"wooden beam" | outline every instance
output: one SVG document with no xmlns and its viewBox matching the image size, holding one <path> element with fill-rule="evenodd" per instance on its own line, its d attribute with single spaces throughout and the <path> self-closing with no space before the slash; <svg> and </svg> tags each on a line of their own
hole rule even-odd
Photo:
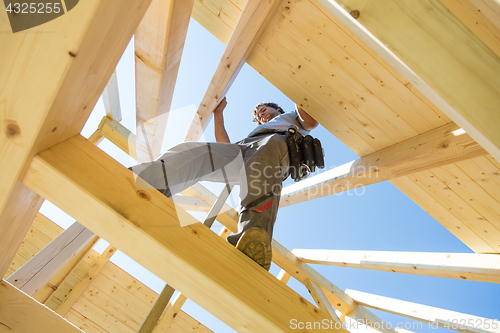
<svg viewBox="0 0 500 333">
<path fill-rule="evenodd" d="M 111 76 L 103 92 L 102 96 L 101 96 L 104 104 L 105 110 L 107 116 L 115 121 L 120 122 L 122 119 L 120 104 L 119 95 L 118 85 L 116 69 Z"/>
<path fill-rule="evenodd" d="M 340 319 L 335 312 L 335 310 L 330 303 L 327 298 L 322 289 L 309 279 L 304 280 L 304 284 L 314 300 L 321 311 L 329 315 L 334 322 L 340 323 Z"/>
<path fill-rule="evenodd" d="M 285 284 L 287 284 L 291 277 L 291 274 L 282 269 L 281 269 L 277 277 L 277 279 L 281 281 Z"/>
<path fill-rule="evenodd" d="M 199 198 L 185 196 L 177 195 L 173 195 L 172 197 L 172 201 L 177 205 L 178 205 L 183 209 L 187 211 L 195 211 L 208 213 L 210 211 L 211 207 L 202 200 Z"/>
<path fill-rule="evenodd" d="M 140 24 L 135 34 L 135 63 L 137 122 L 137 156 L 139 163 L 152 160 L 160 156 L 165 129 L 174 91 L 175 85 L 194 0 L 153 0 L 149 9 Z M 146 136 L 141 132 L 143 128 Z"/>
<path fill-rule="evenodd" d="M 116 248 L 111 245 L 109 245 L 103 252 L 99 257 L 95 263 L 91 266 L 85 275 L 74 287 L 66 298 L 64 298 L 55 311 L 64 317 L 73 305 L 80 297 L 89 285 L 92 280 L 99 274 L 102 269 L 108 262 L 112 255 L 116 252 Z"/>
<path fill-rule="evenodd" d="M 165 309 L 169 303 L 172 296 L 175 291 L 172 287 L 167 284 L 162 291 L 156 301 L 137 333 L 152 333 Z"/>
<path fill-rule="evenodd" d="M 284 188 L 281 196 L 280 207 L 283 207 L 313 199 L 346 191 L 411 174 L 417 172 L 484 155 L 488 153 L 457 126 L 452 123 L 443 126 L 402 142 L 373 153 L 356 160 Z"/>
<path fill-rule="evenodd" d="M 452 120 L 467 131 L 476 141 L 498 160 L 500 160 L 500 134 L 497 130 L 500 120 L 498 110 L 500 106 L 500 62 L 498 56 L 493 52 L 451 12 L 439 1 L 395 1 L 387 0 L 374 2 L 358 0 L 339 0 L 338 4 L 332 0 L 318 0 L 328 10 L 342 21 L 363 40 L 373 48 L 436 105 L 442 109 Z M 355 9 L 361 13 L 357 21 L 351 17 L 348 12 Z M 343 10 L 340 5 L 348 10 Z"/>
<path fill-rule="evenodd" d="M 129 155 L 133 159 L 137 160 L 136 151 L 136 138 L 135 134 L 130 131 L 125 127 L 121 124 L 106 116 L 101 121 L 98 128 L 101 134 L 107 139 L 114 144 L 123 151 Z"/>
<path fill-rule="evenodd" d="M 33 332 L 42 333 L 84 333 L 68 321 L 56 314 L 48 308 L 42 305 L 7 282 L 1 280 L 0 285 L 0 330 L 3 332 L 10 332 L 29 333 Z"/>
<path fill-rule="evenodd" d="M 500 322 L 496 319 L 489 319 L 457 312 L 395 299 L 352 290 L 345 291 L 360 304 L 372 308 L 398 315 L 408 318 L 443 327 L 453 330 L 463 332 L 493 332 L 497 333 L 500 332 Z"/>
<path fill-rule="evenodd" d="M 500 283 L 500 255 L 492 254 L 450 253 L 401 252 L 381 251 L 360 251 L 338 250 L 295 250 L 291 251 L 298 257 L 300 263 L 318 264 L 335 266 L 376 270 L 390 272 L 429 276 L 496 283 Z"/>
<path fill-rule="evenodd" d="M 136 261 L 236 330 L 261 331 L 290 331 L 289 319 L 296 318 L 300 321 L 320 321 L 326 317 L 314 311 L 314 307 L 242 253 L 220 238 L 205 226 L 186 213 L 177 209 L 171 201 L 155 189 L 147 189 L 137 186 L 132 173 L 81 136 L 78 135 L 37 155 L 34 159 L 23 181 L 28 186 L 110 242 Z M 188 222 L 186 226 L 181 227 L 181 220 Z M 287 307 L 275 306 L 286 303 Z"/>
<path fill-rule="evenodd" d="M 0 230 L 3 230 L 0 234 L 0 276 L 4 277 L 7 271 L 14 259 L 19 249 L 34 220 L 36 215 L 44 200 L 37 194 L 32 191 L 22 183 L 17 182 L 12 191 L 5 207 L 0 214 Z"/>
<path fill-rule="evenodd" d="M 30 29 L 30 33 L 15 34 L 5 33 L 0 35 L 0 46 L 11 51 L 0 53 L 0 92 L 1 108 L 4 120 L 0 134 L 0 225 L 3 231 L 0 235 L 0 248 L 2 255 L 0 262 L 0 273 L 5 275 L 6 267 L 11 263 L 43 200 L 39 196 L 17 184 L 22 178 L 34 155 L 38 152 L 68 138 L 80 133 L 90 113 L 97 101 L 147 8 L 151 0 L 99 0 L 81 3 L 70 12 L 54 20 Z M 10 31 L 9 20 L 0 20 L 0 31 Z"/>
<path fill-rule="evenodd" d="M 224 53 L 191 125 L 184 141 L 197 141 L 202 134 L 212 115 L 213 110 L 224 97 L 253 49 L 263 31 L 274 14 L 281 1 L 277 0 L 249 0 L 246 4 L 228 43 Z"/>
<path fill-rule="evenodd" d="M 7 281 L 28 295 L 33 296 L 78 253 L 89 242 L 96 236 L 89 230 L 77 222 L 76 222 L 45 247 L 18 270 L 9 277 Z"/>
</svg>

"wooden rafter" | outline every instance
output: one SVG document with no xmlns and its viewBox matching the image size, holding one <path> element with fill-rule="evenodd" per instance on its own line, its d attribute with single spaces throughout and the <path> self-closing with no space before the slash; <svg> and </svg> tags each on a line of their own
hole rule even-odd
<svg viewBox="0 0 500 333">
<path fill-rule="evenodd" d="M 7 281 L 28 295 L 33 296 L 56 274 L 88 243 L 93 239 L 95 235 L 77 222 L 67 229 L 39 252 L 24 265 L 7 279 Z"/>
<path fill-rule="evenodd" d="M 338 2 L 349 11 L 344 10 L 334 0 L 318 0 L 328 10 L 345 24 L 364 41 L 373 48 L 426 96 L 440 108 L 493 156 L 500 161 L 500 134 L 497 129 L 500 122 L 500 87 L 500 62 L 497 55 L 493 52 L 452 13 L 440 1 L 381 1 L 375 2 L 356 0 L 339 0 Z M 355 9 L 359 10 L 361 14 L 358 20 L 354 20 L 347 12 Z"/>
<path fill-rule="evenodd" d="M 3 254 L 0 263 L 0 275 L 4 275 L 32 222 L 43 200 L 37 195 L 16 182 L 22 178 L 34 155 L 44 149 L 80 133 L 90 113 L 97 101 L 147 8 L 151 0 L 99 0 L 90 2 L 82 2 L 69 13 L 49 22 L 31 29 L 29 34 L 0 34 L 0 46 L 11 51 L 0 54 L 0 100 L 7 104 L 5 130 L 0 131 L 0 168 L 2 172 L 0 179 L 0 225 L 3 231 L 0 236 L 0 246 Z M 9 20 L 0 20 L 0 31 L 10 31 Z M 18 221 L 14 224 L 13 217 Z"/>
<path fill-rule="evenodd" d="M 224 97 L 250 54 L 267 24 L 275 13 L 277 8 L 281 1 L 279 0 L 249 0 L 246 4 L 228 43 L 224 53 L 192 123 L 189 129 L 184 141 L 197 141 L 202 134 L 212 115 L 213 110 Z"/>
<path fill-rule="evenodd" d="M 17 289 L 5 281 L 0 281 L 0 326 L 2 331 L 15 332 L 64 333 L 84 333 L 72 324 L 32 298 Z"/>
<path fill-rule="evenodd" d="M 122 250 L 126 254 L 201 306 L 207 309 L 236 330 L 265 331 L 290 331 L 289 320 L 295 318 L 300 321 L 321 321 L 325 317 L 316 312 L 314 307 L 247 257 L 183 211 L 175 210 L 173 203 L 155 189 L 145 189 L 136 185 L 133 174 L 99 149 L 79 135 L 36 155 L 24 179 L 24 183 Z M 277 311 L 274 304 L 289 304 Z M 181 227 L 180 221 L 185 221 L 186 226 Z M 214 266 L 221 268 L 213 270 Z M 143 246 L 137 247 L 138 242 Z"/>
<path fill-rule="evenodd" d="M 486 151 L 467 134 L 460 130 L 458 126 L 452 123 L 386 148 L 356 160 L 307 179 L 299 183 L 284 188 L 279 207 L 283 207 L 305 201 L 393 179 L 420 171 L 426 170 L 472 158 L 487 155 Z"/>
<path fill-rule="evenodd" d="M 409 274 L 430 276 L 495 283 L 500 283 L 500 256 L 493 254 L 447 253 L 390 252 L 391 251 L 360 251 L 338 250 L 293 250 L 292 252 L 297 256 L 300 262 L 312 264 L 318 264 L 345 267 L 366 269 Z"/>
<path fill-rule="evenodd" d="M 175 85 L 194 0 L 153 0 L 149 9 L 144 17 L 135 34 L 135 65 L 137 120 L 137 158 L 139 162 L 152 160 L 160 156 L 165 129 L 174 91 Z"/>
<path fill-rule="evenodd" d="M 405 317 L 442 327 L 461 332 L 493 332 L 497 333 L 500 332 L 500 322 L 495 319 L 489 319 L 457 312 L 419 304 L 371 294 L 352 290 L 345 290 L 350 295 L 360 304 L 376 309 Z"/>
</svg>

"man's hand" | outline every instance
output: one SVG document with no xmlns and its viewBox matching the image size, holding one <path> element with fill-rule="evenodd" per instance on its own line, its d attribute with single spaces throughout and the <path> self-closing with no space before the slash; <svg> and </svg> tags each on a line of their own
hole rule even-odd
<svg viewBox="0 0 500 333">
<path fill-rule="evenodd" d="M 298 116 L 298 120 L 302 127 L 307 130 L 311 130 L 317 127 L 318 126 L 318 122 L 308 114 L 296 104 L 295 104 Z"/>
<path fill-rule="evenodd" d="M 230 141 L 224 125 L 223 112 L 227 104 L 226 98 L 224 97 L 220 103 L 217 106 L 213 112 L 214 116 L 214 126 L 216 142 L 221 143 L 230 143 Z"/>
<path fill-rule="evenodd" d="M 222 115 L 224 110 L 227 105 L 226 97 L 224 97 L 219 103 L 213 112 L 215 117 L 216 116 Z"/>
</svg>

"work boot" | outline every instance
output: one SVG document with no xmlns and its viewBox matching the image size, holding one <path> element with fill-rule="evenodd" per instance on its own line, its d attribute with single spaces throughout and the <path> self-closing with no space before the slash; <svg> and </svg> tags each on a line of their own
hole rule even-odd
<svg viewBox="0 0 500 333">
<path fill-rule="evenodd" d="M 242 252 L 268 271 L 269 271 L 271 265 L 272 257 L 272 251 L 270 238 L 267 232 L 263 229 L 259 227 L 252 227 L 244 232 L 237 244 L 236 248 Z"/>
</svg>

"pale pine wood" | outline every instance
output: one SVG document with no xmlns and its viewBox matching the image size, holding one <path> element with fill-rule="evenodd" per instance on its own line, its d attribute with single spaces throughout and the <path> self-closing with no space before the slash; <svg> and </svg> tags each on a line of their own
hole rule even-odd
<svg viewBox="0 0 500 333">
<path fill-rule="evenodd" d="M 56 310 L 56 312 L 64 316 L 69 310 L 80 296 L 85 290 L 93 279 L 97 276 L 106 263 L 108 262 L 112 255 L 116 252 L 116 248 L 110 245 L 103 253 L 96 262 L 92 265 L 87 273 L 83 278 L 72 290 L 68 297 L 64 300 L 62 302 Z"/>
<path fill-rule="evenodd" d="M 318 287 L 315 283 L 308 279 L 303 282 L 306 287 L 308 291 L 311 295 L 316 304 L 321 311 L 329 315 L 334 322 L 340 323 L 340 319 L 335 312 L 335 310 L 330 303 L 326 297 L 326 296 L 319 286 Z"/>
<path fill-rule="evenodd" d="M 426 191 L 428 187 L 420 187 L 417 182 L 413 182 L 414 175 L 411 177 L 399 177 L 401 178 L 391 180 L 392 184 L 393 184 L 438 221 L 454 235 L 472 250 L 477 253 L 500 253 L 500 251 L 498 251 L 479 235 L 471 230 L 471 228 L 458 218 L 448 209 Z"/>
<path fill-rule="evenodd" d="M 122 120 L 119 96 L 118 84 L 116 70 L 115 70 L 111 76 L 103 92 L 101 97 L 103 101 L 105 109 L 106 116 L 118 122 Z"/>
<path fill-rule="evenodd" d="M 10 195 L 6 194 L 8 199 L 4 210 L 0 208 L 0 229 L 2 232 L 0 235 L 0 253 L 2 254 L 0 258 L 0 276 L 5 276 L 19 249 L 40 207 L 43 202 L 43 198 L 33 192 L 22 183 L 16 182 Z M 0 184 L 0 193 L 2 190 Z"/>
<path fill-rule="evenodd" d="M 0 281 L 0 321 L 2 324 L 2 330 L 14 332 L 27 333 L 35 332 L 46 333 L 81 333 L 83 332 L 67 321 L 46 307 L 40 304 L 33 299 L 5 281 Z"/>
<path fill-rule="evenodd" d="M 45 304 L 54 294 L 60 285 L 65 282 L 82 261 L 86 258 L 88 254 L 92 249 L 95 243 L 101 238 L 97 236 L 93 236 L 95 237 L 89 242 L 61 269 L 48 281 L 46 285 L 39 290 L 34 296 L 35 300 L 39 301 L 40 303 Z"/>
<path fill-rule="evenodd" d="M 334 250 L 314 250 L 296 249 L 292 251 L 298 258 L 300 262 L 306 263 L 375 270 L 390 272 L 429 276 L 496 283 L 500 283 L 500 256 L 492 254 L 446 253 L 410 252 Z"/>
<path fill-rule="evenodd" d="M 287 272 L 283 269 L 281 269 L 277 277 L 277 279 L 281 281 L 286 284 L 287 284 L 290 278 L 291 278 L 291 274 Z"/>
<path fill-rule="evenodd" d="M 172 287 L 167 284 L 164 288 L 160 294 L 153 307 L 142 324 L 137 333 L 149 333 L 153 332 L 163 312 L 169 303 L 172 296 L 175 291 Z"/>
<path fill-rule="evenodd" d="M 457 163 L 456 166 L 457 167 L 464 172 L 479 186 L 498 201 L 500 200 L 500 168 L 493 164 L 487 157 L 479 158 Z"/>
<path fill-rule="evenodd" d="M 104 139 L 102 134 L 98 128 L 88 139 L 89 141 L 90 142 L 96 145 L 98 145 Z"/>
<path fill-rule="evenodd" d="M 7 281 L 27 294 L 33 296 L 62 268 L 88 243 L 96 236 L 89 230 L 77 222 L 76 222 L 66 230 L 47 246 L 7 279 Z"/>
<path fill-rule="evenodd" d="M 177 76 L 194 0 L 153 0 L 149 8 L 135 33 L 135 67 L 137 142 L 137 161 L 143 162 L 155 159 L 160 155 L 161 149 Z"/>
<path fill-rule="evenodd" d="M 405 301 L 395 299 L 362 292 L 353 290 L 346 290 L 346 293 L 352 296 L 359 304 L 376 309 L 427 323 L 431 323 L 443 327 L 448 322 L 451 326 L 446 328 L 453 330 L 462 332 L 466 330 L 470 332 L 500 332 L 500 322 L 495 319 L 488 319 L 452 311 Z M 485 328 L 484 323 L 490 322 L 490 328 Z M 457 324 L 453 327 L 452 320 L 457 320 Z M 491 327 L 491 323 L 496 323 L 495 328 Z M 465 324 L 462 323 L 465 319 Z"/>
<path fill-rule="evenodd" d="M 137 160 L 136 151 L 136 136 L 125 127 L 121 124 L 115 121 L 108 117 L 103 117 L 99 125 L 99 130 L 102 135 L 135 160 Z"/>
<path fill-rule="evenodd" d="M 166 307 L 152 333 L 161 333 L 168 329 L 176 319 L 178 315 L 182 312 L 180 309 L 187 300 L 187 297 L 180 293 L 179 293 L 173 301 Z"/>
<path fill-rule="evenodd" d="M 184 141 L 197 141 L 202 134 L 212 115 L 213 111 L 218 104 L 225 96 L 255 45 L 270 19 L 275 13 L 280 0 L 249 0 L 242 11 L 241 15 L 228 43 L 224 53 L 192 123 L 189 129 Z"/>
<path fill-rule="evenodd" d="M 211 207 L 202 200 L 199 198 L 177 195 L 173 195 L 172 200 L 176 205 L 178 205 L 187 211 L 195 211 L 208 213 L 210 211 Z"/>
<path fill-rule="evenodd" d="M 301 182 L 284 188 L 279 206 L 282 207 L 317 198 L 404 176 L 417 172 L 476 157 L 486 155 L 486 151 L 466 134 L 456 136 L 453 132 L 460 128 L 454 124 L 448 124 L 400 143 L 394 145 L 333 169 L 312 177 Z"/>
<path fill-rule="evenodd" d="M 186 214 L 174 209 L 173 203 L 157 191 L 138 188 L 134 181 L 133 174 L 82 137 L 77 136 L 37 155 L 30 167 L 24 182 L 55 204 L 83 222 L 132 258 L 206 309 L 237 330 L 242 328 L 259 331 L 265 330 L 290 331 L 289 318 L 307 321 L 320 320 L 324 317 L 317 314 L 312 306 L 301 302 L 299 296 L 243 254 L 225 242 L 200 223 L 195 222 L 182 228 L 176 216 L 182 215 L 184 221 L 194 220 Z M 286 301 L 288 306 L 277 311 L 273 304 L 281 304 Z M 247 311 L 238 311 L 242 305 Z M 213 298 L 214 292 L 218 295 L 217 300 Z M 221 267 L 214 271 L 213 266 Z M 137 242 L 143 246 L 137 247 Z"/>
<path fill-rule="evenodd" d="M 500 230 L 495 227 L 488 219 L 483 216 L 483 212 L 479 212 L 473 208 L 462 198 L 455 192 L 451 190 L 445 183 L 430 170 L 412 174 L 411 179 L 420 187 L 426 190 L 426 192 L 466 226 L 494 249 L 488 253 L 495 253 L 500 251 Z"/>
<path fill-rule="evenodd" d="M 500 63 L 497 56 L 489 48 L 440 2 L 428 0 L 424 1 L 382 1 L 378 3 L 355 0 L 342 0 L 338 2 L 349 10 L 356 8 L 365 14 L 357 20 L 400 57 L 418 75 L 429 83 L 453 108 L 443 108 L 444 112 L 466 131 L 493 156 L 500 159 L 500 135 L 497 130 L 500 119 L 498 111 L 500 104 Z M 320 2 L 332 5 L 331 0 L 321 0 Z M 344 10 L 343 15 L 349 15 Z M 420 45 L 427 45 L 423 49 Z"/>
<path fill-rule="evenodd" d="M 442 0 L 443 4 L 454 14 L 472 31 L 493 51 L 500 57 L 500 27 L 498 26 L 489 19 L 489 16 L 495 12 L 489 8 L 485 12 L 480 9 L 484 7 L 484 1 L 481 7 L 481 0 L 457 0 L 453 1 L 449 0 Z M 496 16 L 496 21 L 498 21 L 498 16 Z"/>
<path fill-rule="evenodd" d="M 198 0 L 194 2 L 192 14 L 192 18 L 195 20 L 209 31 L 224 44 L 226 45 L 229 40 L 233 30 L 220 19 L 220 16 L 216 16 L 212 14 L 208 8 L 204 4 Z"/>
<path fill-rule="evenodd" d="M 0 98 L 3 102 L 2 112 L 8 116 L 5 130 L 0 131 L 0 168 L 2 172 L 0 179 L 0 226 L 4 231 L 0 237 L 0 250 L 3 255 L 0 261 L 0 277 L 4 275 L 32 222 L 43 200 L 31 191 L 22 189 L 16 182 L 22 178 L 33 156 L 38 152 L 80 132 L 110 77 L 112 72 L 150 2 L 137 0 L 99 0 L 80 4 L 73 11 L 45 24 L 32 28 L 29 34 L 1 34 L 0 41 L 1 47 L 12 51 L 0 55 Z M 0 31 L 10 31 L 8 20 L 1 20 Z M 16 224 L 10 219 L 10 215 L 16 216 Z M 10 224 L 4 228 L 3 223 Z"/>
<path fill-rule="evenodd" d="M 348 87 L 357 93 L 364 95 L 371 91 L 375 95 L 418 132 L 422 133 L 452 121 L 447 121 L 440 116 L 409 89 L 408 81 L 403 78 L 389 65 L 384 65 L 384 61 L 372 50 L 347 29 L 341 22 L 327 13 L 321 11 L 323 6 L 315 7 L 319 4 L 315 1 L 301 1 L 293 0 L 279 7 L 280 12 L 287 19 L 279 23 L 286 27 L 285 33 L 290 29 L 294 31 L 299 30 L 308 38 L 302 42 L 308 45 L 312 45 L 318 52 L 327 54 L 329 61 L 325 62 L 330 75 L 334 74 L 333 80 L 340 80 L 336 70 L 339 66 L 345 70 L 356 80 L 363 84 L 366 88 L 362 90 L 356 90 L 354 86 Z M 300 55 L 305 59 L 311 59 L 302 54 L 308 50 L 301 48 Z M 384 125 L 383 130 L 389 133 L 394 130 Z M 368 119 L 375 120 L 373 115 L 367 114 Z M 321 76 L 321 71 L 314 71 Z M 358 104 L 363 104 L 361 100 Z"/>
</svg>

